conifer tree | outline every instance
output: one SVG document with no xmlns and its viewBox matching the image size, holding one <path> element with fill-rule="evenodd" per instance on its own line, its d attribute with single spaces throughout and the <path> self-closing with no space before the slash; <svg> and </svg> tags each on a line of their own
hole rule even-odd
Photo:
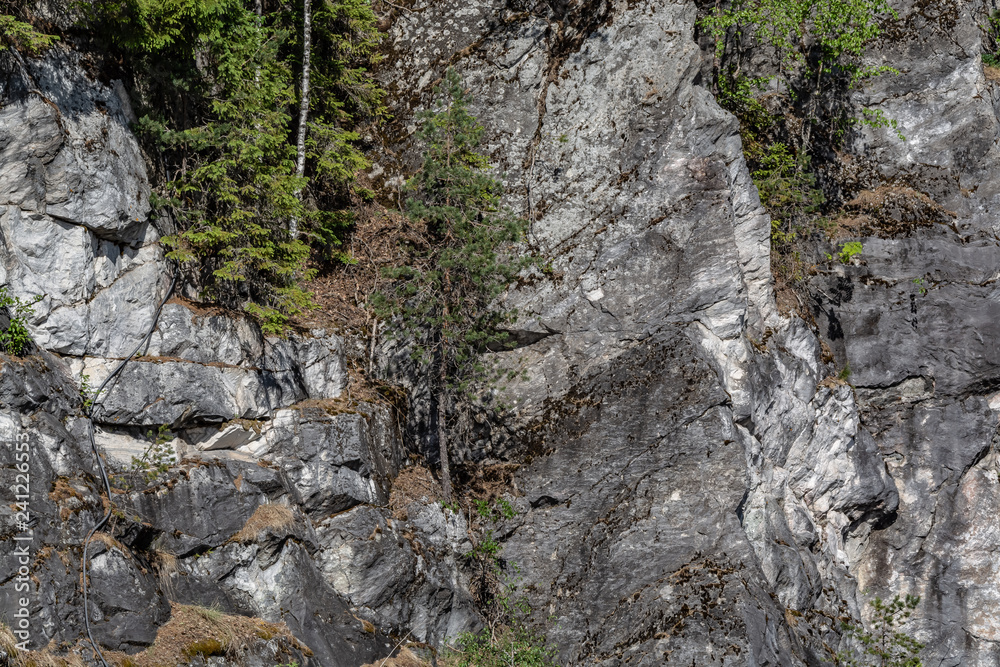
<svg viewBox="0 0 1000 667">
<path fill-rule="evenodd" d="M 373 299 L 377 314 L 390 323 L 390 333 L 412 345 L 413 356 L 429 370 L 430 381 L 437 406 L 437 430 L 444 500 L 451 501 L 447 416 L 449 404 L 459 396 L 468 395 L 489 385 L 496 377 L 482 360 L 483 351 L 505 347 L 510 341 L 502 327 L 517 318 L 514 312 L 497 307 L 496 299 L 513 281 L 518 273 L 533 261 L 533 257 L 516 245 L 525 235 L 528 222 L 501 208 L 502 184 L 488 172 L 488 159 L 477 151 L 483 129 L 468 111 L 469 98 L 456 71 L 449 70 L 441 84 L 435 88 L 436 106 L 421 115 L 420 137 L 426 146 L 421 170 L 408 182 L 407 213 L 423 236 L 423 243 L 412 248 L 409 265 L 387 271 L 395 286 Z"/>
<path fill-rule="evenodd" d="M 353 176 L 368 163 L 356 143 L 359 118 L 376 119 L 384 110 L 381 91 L 366 68 L 379 58 L 377 20 L 367 0 L 326 0 L 315 7 L 307 0 L 298 5 L 256 0 L 95 0 L 87 9 L 90 23 L 109 51 L 131 65 L 133 90 L 139 104 L 141 134 L 152 141 L 163 171 L 155 205 L 170 210 L 180 229 L 163 240 L 171 247 L 170 257 L 187 265 L 201 288 L 201 298 L 251 312 L 268 333 L 283 333 L 291 317 L 312 306 L 312 296 L 299 284 L 314 274 L 307 263 L 314 252 L 328 259 L 346 259 L 337 248 L 351 221 L 350 202 Z"/>
</svg>

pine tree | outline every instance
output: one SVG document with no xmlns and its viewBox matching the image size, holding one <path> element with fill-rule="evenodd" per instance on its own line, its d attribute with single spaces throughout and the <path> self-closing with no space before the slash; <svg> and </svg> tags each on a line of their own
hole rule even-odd
<svg viewBox="0 0 1000 667">
<path fill-rule="evenodd" d="M 426 146 L 422 168 L 408 183 L 407 213 L 421 231 L 424 243 L 412 247 L 410 264 L 387 271 L 395 286 L 372 299 L 378 316 L 389 322 L 391 334 L 411 344 L 414 357 L 427 366 L 437 407 L 437 430 L 443 491 L 446 503 L 451 497 L 447 418 L 449 405 L 460 396 L 469 395 L 491 383 L 496 377 L 482 360 L 483 351 L 505 347 L 510 341 L 502 327 L 514 321 L 517 313 L 497 307 L 496 299 L 514 280 L 518 273 L 535 260 L 516 245 L 525 235 L 528 222 L 501 208 L 502 184 L 487 172 L 489 162 L 478 150 L 482 128 L 468 110 L 469 98 L 457 73 L 449 69 L 442 83 L 435 88 L 436 107 L 422 114 L 420 136 Z"/>
</svg>

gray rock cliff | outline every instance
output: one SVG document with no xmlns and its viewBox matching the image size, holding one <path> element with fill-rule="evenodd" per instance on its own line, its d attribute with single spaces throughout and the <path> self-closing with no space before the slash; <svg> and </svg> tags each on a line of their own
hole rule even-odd
<svg viewBox="0 0 1000 667">
<path fill-rule="evenodd" d="M 503 297 L 521 310 L 519 348 L 497 358 L 523 375 L 501 397 L 513 407 L 490 436 L 472 434 L 455 448 L 457 462 L 471 467 L 503 463 L 516 470 L 506 490 L 519 513 L 500 528 L 504 559 L 518 565 L 535 624 L 556 647 L 561 664 L 822 665 L 842 646 L 841 619 L 867 619 L 869 599 L 913 592 L 923 599 L 907 629 L 926 644 L 925 665 L 1000 665 L 997 429 L 1000 406 L 1000 291 L 1000 178 L 995 173 L 1000 85 L 982 74 L 980 27 L 989 3 L 902 3 L 898 20 L 867 58 L 902 69 L 857 93 L 857 104 L 878 104 L 899 121 L 905 142 L 889 131 L 859 130 L 836 174 L 848 201 L 872 221 L 858 262 L 823 264 L 808 280 L 805 319 L 778 312 L 770 273 L 769 224 L 744 160 L 737 121 L 716 104 L 704 75 L 710 54 L 698 46 L 696 2 L 651 0 L 523 4 L 515 0 L 419 1 L 390 17 L 381 76 L 403 138 L 447 66 L 457 67 L 471 90 L 493 162 L 507 184 L 509 205 L 531 218 L 531 242 L 551 259 L 551 269 Z M 90 547 L 90 610 L 96 639 L 108 649 L 136 653 L 151 645 L 179 602 L 282 623 L 312 652 L 308 665 L 350 667 L 386 657 L 400 638 L 437 646 L 481 625 L 466 555 L 471 551 L 469 517 L 437 504 L 433 478 L 408 460 L 425 452 L 423 415 L 432 413 L 414 378 L 408 423 L 387 406 L 347 397 L 347 341 L 331 331 L 268 339 L 251 320 L 175 297 L 165 304 L 150 340 L 109 386 L 88 420 L 78 391 L 81 377 L 95 387 L 142 339 L 173 278 L 148 201 L 150 187 L 124 87 L 91 79 L 74 51 L 60 46 L 23 68 L 4 56 L 0 122 L 0 279 L 17 297 L 43 296 L 30 323 L 36 354 L 0 362 L 0 465 L 5 476 L 16 473 L 15 441 L 31 445 L 32 525 L 17 531 L 14 508 L 0 504 L 0 534 L 12 573 L 14 537 L 30 533 L 32 648 L 76 645 L 83 629 L 80 569 L 84 536 L 105 512 L 90 432 L 117 482 L 112 522 Z M 169 469 L 149 483 L 131 462 L 150 453 L 150 428 L 169 427 Z M 385 179 L 406 172 L 417 149 L 407 137 L 374 158 Z M 8 623 L 18 605 L 17 577 L 0 579 L 0 619 Z M 381 357 L 385 373 L 407 373 L 389 344 Z M 850 385 L 835 378 L 848 365 Z"/>
</svg>

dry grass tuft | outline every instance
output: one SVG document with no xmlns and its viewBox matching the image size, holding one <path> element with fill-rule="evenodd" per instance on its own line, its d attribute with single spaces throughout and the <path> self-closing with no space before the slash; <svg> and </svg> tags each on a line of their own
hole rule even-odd
<svg viewBox="0 0 1000 667">
<path fill-rule="evenodd" d="M 894 238 L 907 235 L 917 228 L 951 223 L 956 214 L 944 208 L 928 195 L 908 187 L 883 185 L 873 190 L 863 190 L 853 199 L 845 204 L 846 213 L 833 221 L 845 234 L 833 234 L 836 236 L 876 235 L 885 238 Z"/>
<path fill-rule="evenodd" d="M 1000 81 L 1000 68 L 999 68 L 984 64 L 983 68 L 985 77 L 989 81 Z"/>
<path fill-rule="evenodd" d="M 85 667 L 85 664 L 79 654 L 69 653 L 63 656 L 55 655 L 52 651 L 51 645 L 42 650 L 21 651 L 17 649 L 17 640 L 9 627 L 0 622 L 0 651 L 7 655 L 5 665 L 12 667 Z"/>
<path fill-rule="evenodd" d="M 173 554 L 164 551 L 154 550 L 153 553 L 152 563 L 158 579 L 161 588 L 167 596 L 169 598 L 173 596 L 173 578 L 178 573 L 177 562 L 177 557 Z"/>
<path fill-rule="evenodd" d="M 108 550 L 114 549 L 126 555 L 131 555 L 128 549 L 111 535 L 102 531 L 97 531 L 92 538 L 92 542 L 102 543 Z"/>
<path fill-rule="evenodd" d="M 828 376 L 818 383 L 818 386 L 828 388 L 833 390 L 841 386 L 845 386 L 849 385 L 848 381 L 835 375 Z"/>
<path fill-rule="evenodd" d="M 116 667 L 174 667 L 185 664 L 195 659 L 222 656 L 236 658 L 261 641 L 278 640 L 282 653 L 291 658 L 296 651 L 308 656 L 313 653 L 293 636 L 284 623 L 276 624 L 253 618 L 223 614 L 219 611 L 196 606 L 171 603 L 171 619 L 160 628 L 153 645 L 142 652 L 131 656 L 118 652 L 112 652 L 105 654 Z"/>
<path fill-rule="evenodd" d="M 430 663 L 421 659 L 408 648 L 403 647 L 395 656 L 364 665 L 361 667 L 430 667 Z"/>
<path fill-rule="evenodd" d="M 293 512 L 288 506 L 277 504 L 265 504 L 257 507 L 253 514 L 239 531 L 231 537 L 229 541 L 245 544 L 254 542 L 266 531 L 276 532 L 287 529 L 295 524 L 295 518 Z"/>
</svg>

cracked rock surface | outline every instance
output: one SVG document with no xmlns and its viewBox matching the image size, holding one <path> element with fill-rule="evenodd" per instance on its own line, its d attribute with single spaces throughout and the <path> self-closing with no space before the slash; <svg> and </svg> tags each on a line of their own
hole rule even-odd
<svg viewBox="0 0 1000 667">
<path fill-rule="evenodd" d="M 414 165 L 413 115 L 430 103 L 433 84 L 450 65 L 462 73 L 511 207 L 532 219 L 530 241 L 551 259 L 551 271 L 532 276 L 503 298 L 522 312 L 516 336 L 522 345 L 499 361 L 524 375 L 503 391 L 512 409 L 488 436 L 476 431 L 454 447 L 457 465 L 502 463 L 516 470 L 507 490 L 519 513 L 497 529 L 506 562 L 517 564 L 535 624 L 567 665 L 825 665 L 844 644 L 841 619 L 868 619 L 870 598 L 912 593 L 923 598 L 907 630 L 927 644 L 924 664 L 983 667 L 1000 662 L 998 606 L 1000 349 L 1000 180 L 995 173 L 1000 85 L 982 73 L 980 25 L 992 4 L 901 2 L 900 16 L 868 59 L 903 70 L 856 93 L 857 104 L 877 104 L 898 121 L 906 142 L 887 131 L 859 130 L 838 173 L 847 208 L 870 221 L 863 252 L 853 263 L 825 262 L 822 241 L 805 290 L 805 318 L 778 313 L 770 272 L 769 221 L 748 173 L 735 119 L 719 107 L 706 86 L 711 57 L 695 39 L 696 2 L 654 0 L 524 4 L 515 0 L 418 1 L 389 17 L 382 78 L 402 140 L 373 158 L 387 179 Z M 36 345 L 28 359 L 0 359 L 0 433 L 5 444 L 25 438 L 31 447 L 33 648 L 81 639 L 80 568 L 84 536 L 105 512 L 89 437 L 92 429 L 115 482 L 112 522 L 89 547 L 94 636 L 107 648 L 134 653 L 151 644 L 178 602 L 284 623 L 313 652 L 308 665 L 350 667 L 383 659 L 403 636 L 435 646 L 481 625 L 466 555 L 473 550 L 467 516 L 440 505 L 433 476 L 408 460 L 434 449 L 427 418 L 436 408 L 399 350 L 384 346 L 381 365 L 411 388 L 407 421 L 393 407 L 347 397 L 346 341 L 327 330 L 271 340 L 250 319 L 173 297 L 164 307 L 149 341 L 103 394 L 91 421 L 83 416 L 79 381 L 96 386 L 141 339 L 172 279 L 148 205 L 149 185 L 123 85 L 92 80 L 73 51 L 61 46 L 26 67 L 0 53 L 0 278 L 18 297 L 44 296 L 30 325 Z M 160 425 L 169 427 L 170 468 L 148 477 L 143 467 Z M 5 559 L 13 558 L 15 508 L 0 503 Z M 0 578 L 0 612 L 15 609 L 17 579 Z M 4 475 L 15 471 L 15 449 L 5 445 L 0 460 Z"/>
</svg>

